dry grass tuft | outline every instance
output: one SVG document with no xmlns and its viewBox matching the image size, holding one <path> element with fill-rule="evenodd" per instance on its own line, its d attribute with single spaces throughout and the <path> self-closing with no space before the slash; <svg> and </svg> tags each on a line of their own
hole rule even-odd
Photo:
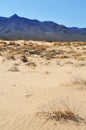
<svg viewBox="0 0 86 130">
<path fill-rule="evenodd" d="M 77 85 L 86 86 L 86 80 L 81 79 L 77 80 L 77 79 L 72 83 L 75 85 Z"/>
<path fill-rule="evenodd" d="M 35 68 L 36 64 L 34 62 L 30 62 L 25 65 L 30 66 L 34 66 Z"/>
<path fill-rule="evenodd" d="M 13 66 L 13 67 L 9 69 L 9 71 L 14 72 L 19 72 L 19 70 L 17 66 Z"/>
<path fill-rule="evenodd" d="M 15 60 L 15 58 L 14 54 L 9 54 L 11 55 L 7 56 L 7 59 L 10 60 Z"/>
<path fill-rule="evenodd" d="M 76 125 L 81 124 L 81 123 L 86 124 L 86 120 L 79 115 L 79 114 L 75 109 L 71 108 L 73 106 L 69 107 L 70 105 L 70 104 L 65 102 L 65 101 L 62 100 L 61 103 L 63 104 L 59 107 L 56 102 L 54 106 L 53 104 L 53 109 L 52 107 L 48 109 L 50 110 L 44 110 L 38 113 L 38 116 L 44 119 L 46 123 L 46 121 L 49 121 L 57 122 L 66 123 L 75 123 Z"/>
<path fill-rule="evenodd" d="M 70 84 L 75 88 L 76 88 L 80 90 L 86 90 L 86 80 L 81 78 L 77 79 L 79 78 L 74 79 L 74 81 Z"/>
<path fill-rule="evenodd" d="M 78 123 L 84 120 L 73 112 L 68 110 L 61 111 L 59 110 L 60 111 L 55 111 L 51 113 L 49 113 L 48 118 L 49 119 L 53 119 L 57 121 L 63 120 L 64 121 L 69 121 L 78 122 Z"/>
<path fill-rule="evenodd" d="M 23 62 L 28 62 L 28 59 L 24 54 L 21 59 Z"/>
<path fill-rule="evenodd" d="M 85 123 L 85 120 L 77 114 L 73 112 L 73 111 L 69 109 L 64 109 L 66 110 L 60 110 L 49 112 L 50 111 L 41 113 L 41 117 L 42 115 L 44 117 L 46 121 L 50 121 L 50 120 L 54 121 L 59 122 L 61 121 L 66 123 L 67 122 L 79 123 L 77 124 L 81 123 Z"/>
</svg>

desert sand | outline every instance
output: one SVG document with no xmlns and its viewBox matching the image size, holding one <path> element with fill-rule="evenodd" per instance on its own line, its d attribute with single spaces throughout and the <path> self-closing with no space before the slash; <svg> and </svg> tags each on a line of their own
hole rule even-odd
<svg viewBox="0 0 86 130">
<path fill-rule="evenodd" d="M 23 40 L 19 41 L 2 41 L 1 39 L 0 44 L 0 130 L 86 130 L 86 42 L 57 42 L 35 41 L 27 41 Z"/>
</svg>

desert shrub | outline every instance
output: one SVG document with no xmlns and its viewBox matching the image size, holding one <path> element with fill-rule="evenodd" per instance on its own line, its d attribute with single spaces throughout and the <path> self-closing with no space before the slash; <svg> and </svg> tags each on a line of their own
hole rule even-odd
<svg viewBox="0 0 86 130">
<path fill-rule="evenodd" d="M 86 86 L 86 80 L 80 78 L 76 78 L 76 80 L 75 78 L 72 84 L 75 85 Z"/>
<path fill-rule="evenodd" d="M 67 121 L 71 121 L 79 123 L 84 120 L 81 118 L 81 117 L 70 110 L 65 110 L 63 111 L 61 110 L 57 111 L 56 111 L 45 113 L 46 115 L 46 119 L 49 120 L 61 121 L 61 120 L 66 122 Z"/>
<path fill-rule="evenodd" d="M 30 66 L 34 66 L 35 68 L 36 64 L 34 62 L 30 62 L 25 65 Z"/>
<path fill-rule="evenodd" d="M 0 41 L 0 44 L 4 45 L 8 44 L 4 41 Z"/>
<path fill-rule="evenodd" d="M 45 57 L 49 59 L 54 58 L 55 58 L 55 57 L 57 54 L 56 50 L 49 50 L 45 52 L 41 57 Z"/>
<path fill-rule="evenodd" d="M 50 121 L 67 123 L 68 122 L 78 124 L 82 123 L 86 124 L 86 119 L 81 117 L 77 111 L 76 112 L 75 107 L 73 108 L 69 102 L 65 102 L 65 100 L 61 100 L 59 105 L 58 107 L 57 101 L 55 104 L 55 101 L 53 105 L 53 102 L 51 105 L 50 103 L 50 107 L 48 104 L 48 109 L 46 105 L 45 108 L 42 109 L 40 113 L 39 111 L 37 114 L 39 117 L 44 119 L 44 121 Z"/>
<path fill-rule="evenodd" d="M 28 62 L 28 59 L 24 54 L 21 59 L 23 62 Z"/>
<path fill-rule="evenodd" d="M 77 124 L 82 123 L 86 123 L 84 119 L 70 109 L 67 109 L 63 110 L 59 110 L 55 111 L 57 110 L 53 111 L 49 111 L 40 113 L 37 114 L 40 115 L 43 117 L 44 117 L 45 120 L 48 121 L 52 120 L 58 122 L 62 121 L 65 122 L 65 123 L 71 121 L 69 122 L 79 123 Z"/>
<path fill-rule="evenodd" d="M 10 45 L 15 45 L 15 42 L 14 41 L 10 41 L 9 44 Z"/>
<path fill-rule="evenodd" d="M 10 60 L 15 60 L 15 58 L 14 54 L 11 54 L 7 56 L 7 59 Z"/>
<path fill-rule="evenodd" d="M 13 66 L 13 67 L 9 69 L 9 71 L 14 72 L 19 72 L 19 70 L 17 66 Z"/>
</svg>

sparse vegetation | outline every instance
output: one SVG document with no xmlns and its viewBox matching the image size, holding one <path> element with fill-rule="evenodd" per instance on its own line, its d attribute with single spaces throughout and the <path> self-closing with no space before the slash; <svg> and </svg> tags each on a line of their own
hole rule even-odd
<svg viewBox="0 0 86 130">
<path fill-rule="evenodd" d="M 43 117 L 46 121 L 50 121 L 53 120 L 51 121 L 62 122 L 66 123 L 69 122 L 78 123 L 78 124 L 82 123 L 86 123 L 85 121 L 86 120 L 81 117 L 76 113 L 70 109 L 68 108 L 65 109 L 59 110 L 55 111 L 57 110 L 53 111 L 50 111 L 38 113 L 38 115 Z"/>
<path fill-rule="evenodd" d="M 85 120 L 78 115 L 73 112 L 74 111 L 68 110 L 63 110 L 65 111 L 60 110 L 58 111 L 48 112 L 44 113 L 45 118 L 48 120 L 62 121 L 67 122 L 68 121 L 72 121 L 78 123 L 80 123 L 84 121 Z"/>
<path fill-rule="evenodd" d="M 74 87 L 79 89 L 82 90 L 86 89 L 86 80 L 79 78 L 81 79 L 76 79 L 78 78 L 74 79 L 74 82 L 73 80 L 72 84 Z"/>
<path fill-rule="evenodd" d="M 36 64 L 34 62 L 30 62 L 25 65 L 30 66 L 34 66 L 35 68 Z"/>
<path fill-rule="evenodd" d="M 24 62 L 28 62 L 27 57 L 29 56 L 33 56 L 38 55 L 42 58 L 44 58 L 48 60 L 55 59 L 66 59 L 70 58 L 81 61 L 86 59 L 86 56 L 85 49 L 82 48 L 85 48 L 86 44 L 85 42 L 54 42 L 53 44 L 49 45 L 45 44 L 47 45 L 41 45 L 37 43 L 34 42 L 34 43 L 30 41 L 31 42 L 23 41 L 25 42 L 21 44 L 15 41 L 9 41 L 9 43 L 3 42 L 1 40 L 0 45 L 0 54 L 4 56 L 4 53 L 8 53 L 6 55 L 8 56 L 8 60 L 13 59 L 14 61 L 14 57 L 17 55 L 23 56 L 22 57 L 22 61 Z M 82 53 L 79 52 L 80 48 L 81 48 Z M 13 53 L 13 57 L 12 55 Z"/>
<path fill-rule="evenodd" d="M 86 46 L 84 43 L 76 42 L 78 43 L 66 42 L 54 42 L 50 43 L 43 41 L 25 41 L 19 40 L 21 41 L 6 41 L 6 44 L 0 42 L 0 69 L 1 79 L 0 96 L 1 112 L 2 114 L 0 118 L 1 122 L 1 126 L 2 130 L 7 127 L 9 129 L 12 125 L 12 129 L 38 129 L 47 130 L 49 129 L 54 130 L 65 129 L 69 129 L 74 130 L 72 129 L 77 129 L 81 130 L 86 128 L 86 104 L 85 106 L 86 98 L 86 81 L 85 77 L 86 73 L 85 74 L 86 66 L 86 54 L 85 49 L 81 49 Z M 83 57 L 84 61 L 81 61 Z M 65 101 L 69 101 L 66 104 Z M 9 120 L 11 120 L 11 124 L 10 124 Z M 11 119 L 11 114 L 13 116 Z M 7 126 L 5 128 L 4 124 Z M 80 90 L 76 88 L 82 89 Z M 15 107 L 16 105 L 16 109 L 14 109 Z M 2 108 L 6 107 L 6 109 Z M 13 115 L 17 113 L 17 115 Z M 34 122 L 34 127 L 33 125 Z"/>
<path fill-rule="evenodd" d="M 13 67 L 9 69 L 9 71 L 14 72 L 19 72 L 19 70 L 17 66 L 13 66 Z"/>
<path fill-rule="evenodd" d="M 9 54 L 11 55 L 7 56 L 7 59 L 10 60 L 15 60 L 14 54 Z"/>
<path fill-rule="evenodd" d="M 23 62 L 28 62 L 28 59 L 24 54 L 21 59 Z"/>
</svg>

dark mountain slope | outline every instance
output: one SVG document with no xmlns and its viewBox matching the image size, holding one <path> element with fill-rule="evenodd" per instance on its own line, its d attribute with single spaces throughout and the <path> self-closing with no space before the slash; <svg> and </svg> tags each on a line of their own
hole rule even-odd
<svg viewBox="0 0 86 130">
<path fill-rule="evenodd" d="M 28 39 L 39 40 L 58 41 L 86 41 L 86 28 L 79 28 L 75 27 L 69 28 L 63 25 L 60 25 L 55 23 L 51 21 L 47 21 L 41 22 L 37 20 L 33 20 L 17 16 L 19 15 L 16 15 L 16 14 L 8 18 L 2 17 L 0 17 L 0 39 L 9 39 L 7 40 L 16 39 L 25 39 L 30 40 Z"/>
</svg>

